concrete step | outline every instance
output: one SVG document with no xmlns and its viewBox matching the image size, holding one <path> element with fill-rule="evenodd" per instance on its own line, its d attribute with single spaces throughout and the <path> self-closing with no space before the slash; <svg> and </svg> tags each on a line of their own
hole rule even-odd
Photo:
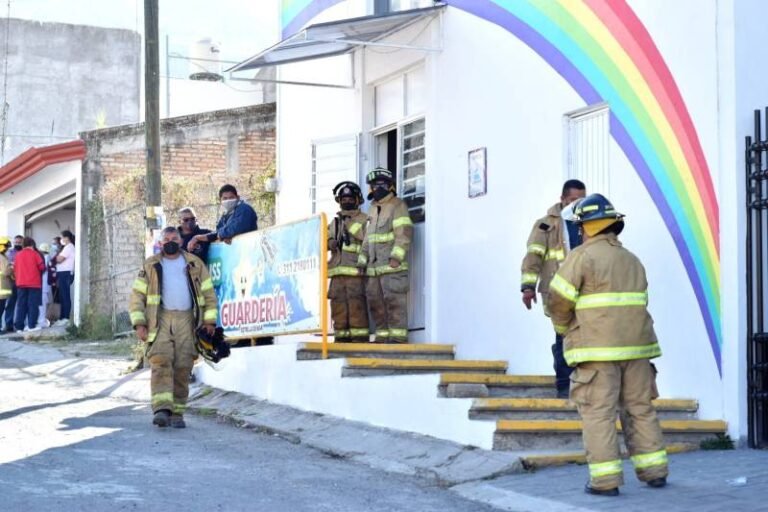
<svg viewBox="0 0 768 512">
<path fill-rule="evenodd" d="M 353 358 L 348 358 L 342 372 L 342 376 L 347 377 L 396 375 L 401 374 L 431 373 L 452 372 L 490 373 L 503 374 L 507 369 L 507 361 L 461 360 L 413 359 Z"/>
<path fill-rule="evenodd" d="M 474 398 L 491 397 L 533 397 L 540 398 L 555 397 L 556 393 L 554 376 L 534 375 L 499 375 L 484 373 L 444 373 L 441 377 L 438 392 L 439 396 L 448 397 Z"/>
<path fill-rule="evenodd" d="M 496 431 L 494 435 L 494 449 L 515 451 L 524 450 L 546 450 L 569 451 L 583 450 L 581 430 L 583 422 L 575 420 L 498 420 L 496 424 Z M 661 425 L 666 443 L 685 443 L 698 445 L 702 440 L 710 438 L 719 433 L 725 433 L 728 425 L 722 420 L 662 420 Z M 621 435 L 621 428 L 617 421 L 617 428 Z"/>
<path fill-rule="evenodd" d="M 553 452 L 540 452 L 522 456 L 521 460 L 526 470 L 533 470 L 570 464 L 586 464 L 586 456 L 583 451 L 563 452 Z M 698 450 L 700 445 L 692 443 L 670 443 L 665 446 L 668 454 L 675 454 L 688 452 Z M 630 456 L 622 446 L 622 458 L 627 458 Z"/>
<path fill-rule="evenodd" d="M 575 404 L 566 399 L 548 398 L 486 398 L 474 400 L 468 416 L 472 419 L 507 419 L 516 420 L 555 419 L 579 419 Z M 661 419 L 696 419 L 698 404 L 696 400 L 674 399 L 660 399 L 653 402 Z"/>
<path fill-rule="evenodd" d="M 340 358 L 344 357 L 367 358 L 412 359 L 429 359 L 450 360 L 454 359 L 455 345 L 439 344 L 393 344 L 371 343 L 328 343 L 328 358 Z M 316 360 L 322 358 L 322 343 L 316 342 L 300 343 L 297 350 L 297 360 Z"/>
</svg>

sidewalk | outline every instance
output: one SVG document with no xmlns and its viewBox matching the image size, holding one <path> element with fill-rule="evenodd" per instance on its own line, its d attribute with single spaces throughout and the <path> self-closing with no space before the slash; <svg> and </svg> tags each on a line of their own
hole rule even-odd
<svg viewBox="0 0 768 512">
<path fill-rule="evenodd" d="M 414 476 L 425 483 L 448 488 L 462 496 L 506 511 L 523 512 L 582 512 L 620 509 L 624 512 L 654 510 L 676 512 L 747 512 L 768 511 L 768 451 L 745 450 L 703 451 L 671 456 L 669 485 L 663 489 L 651 489 L 636 480 L 630 463 L 625 462 L 625 484 L 618 498 L 588 496 L 582 491 L 587 478 L 587 466 L 566 466 L 525 473 L 512 452 L 493 452 L 471 448 L 425 436 L 384 429 L 257 400 L 247 396 L 205 387 L 193 389 L 191 412 L 206 416 L 214 416 L 235 426 L 273 435 L 295 444 L 302 444 L 336 458 L 390 472 Z M 95 396 L 109 396 L 145 403 L 149 400 L 149 375 L 147 371 L 120 376 L 130 362 L 110 352 L 110 343 L 68 343 L 57 348 L 42 344 L 11 341 L 0 338 L 0 356 L 18 362 L 30 373 L 65 386 L 76 386 Z"/>
</svg>

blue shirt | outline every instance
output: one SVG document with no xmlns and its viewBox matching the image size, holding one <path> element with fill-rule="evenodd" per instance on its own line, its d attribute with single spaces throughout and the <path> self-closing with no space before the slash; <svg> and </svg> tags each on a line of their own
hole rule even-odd
<svg viewBox="0 0 768 512">
<path fill-rule="evenodd" d="M 219 239 L 227 239 L 243 233 L 257 230 L 257 215 L 254 209 L 243 200 L 239 200 L 233 209 L 222 216 L 218 222 L 216 233 Z"/>
</svg>

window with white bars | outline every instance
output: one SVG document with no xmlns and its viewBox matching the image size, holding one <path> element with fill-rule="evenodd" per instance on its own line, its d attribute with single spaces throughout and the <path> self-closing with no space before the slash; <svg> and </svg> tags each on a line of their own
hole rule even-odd
<svg viewBox="0 0 768 512">
<path fill-rule="evenodd" d="M 566 179 L 578 179 L 585 183 L 589 193 L 600 193 L 610 197 L 610 167 L 609 156 L 610 132 L 609 121 L 610 111 L 608 105 L 602 104 L 571 113 L 565 115 L 565 157 Z"/>
<path fill-rule="evenodd" d="M 312 204 L 312 213 L 315 214 L 323 212 L 330 217 L 334 216 L 338 209 L 332 191 L 336 184 L 343 181 L 350 181 L 357 182 L 358 142 L 358 136 L 348 136 L 339 138 L 317 141 L 312 144 L 312 167 L 310 196 Z"/>
<path fill-rule="evenodd" d="M 408 206 L 411 218 L 416 223 L 425 222 L 425 173 L 426 161 L 425 146 L 426 122 L 423 118 L 403 125 L 399 131 L 401 135 L 401 175 L 399 181 L 401 185 L 400 195 Z"/>
</svg>

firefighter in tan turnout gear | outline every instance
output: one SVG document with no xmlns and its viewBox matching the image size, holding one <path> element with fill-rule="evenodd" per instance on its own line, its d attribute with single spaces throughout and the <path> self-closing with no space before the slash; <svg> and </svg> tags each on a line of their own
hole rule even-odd
<svg viewBox="0 0 768 512">
<path fill-rule="evenodd" d="M 151 367 L 151 404 L 154 415 L 153 423 L 159 427 L 171 426 L 177 428 L 186 427 L 183 417 L 189 392 L 190 374 L 196 354 L 195 329 L 203 325 L 210 335 L 214 334 L 218 311 L 214 287 L 205 264 L 196 256 L 181 250 L 181 236 L 176 228 L 168 227 L 163 230 L 161 238 L 162 252 L 147 259 L 134 282 L 129 306 L 130 318 L 139 339 L 146 343 L 146 358 Z"/>
<path fill-rule="evenodd" d="M 583 423 L 583 436 L 590 476 L 585 492 L 592 494 L 618 496 L 618 487 L 623 484 L 623 473 L 615 423 L 620 419 L 628 450 L 638 478 L 652 487 L 665 487 L 668 473 L 667 456 L 657 415 L 652 402 L 658 395 L 655 384 L 655 369 L 649 360 L 661 355 L 649 310 L 645 269 L 636 256 L 624 248 L 617 237 L 624 228 L 623 216 L 601 194 L 592 194 L 578 203 L 574 210 L 575 220 L 581 224 L 585 242 L 569 254 L 550 284 L 550 313 L 556 331 L 565 334 L 564 355 L 567 363 L 575 369 L 571 375 L 570 397 L 577 407 Z"/>
<path fill-rule="evenodd" d="M 369 342 L 369 326 L 366 302 L 364 277 L 357 264 L 366 230 L 368 216 L 359 209 L 364 201 L 360 187 L 352 182 L 346 181 L 338 184 L 333 190 L 335 198 L 341 209 L 328 228 L 328 247 L 332 255 L 328 265 L 328 275 L 331 279 L 328 294 L 331 304 L 331 309 L 334 331 L 335 342 Z"/>
<path fill-rule="evenodd" d="M 377 168 L 368 174 L 366 179 L 370 190 L 368 198 L 373 200 L 369 209 L 369 220 L 366 234 L 358 261 L 358 266 L 366 269 L 367 280 L 366 291 L 369 308 L 376 325 L 376 343 L 408 343 L 407 296 L 409 285 L 409 276 L 407 258 L 413 232 L 413 226 L 406 203 L 395 196 L 394 178 L 390 170 Z"/>
<path fill-rule="evenodd" d="M 529 311 L 532 306 L 532 302 L 536 302 L 536 284 L 541 297 L 545 315 L 549 315 L 548 309 L 549 287 L 550 281 L 569 251 L 581 244 L 581 237 L 578 227 L 570 220 L 572 213 L 569 206 L 586 195 L 586 186 L 580 180 L 568 180 L 563 185 L 560 201 L 549 209 L 546 216 L 537 220 L 534 224 L 528 239 L 526 254 L 522 263 L 521 289 L 523 302 Z M 555 342 L 552 346 L 553 364 L 556 378 L 557 396 L 564 399 L 568 396 L 570 370 L 563 357 L 563 340 L 561 334 L 555 333 Z"/>
</svg>

